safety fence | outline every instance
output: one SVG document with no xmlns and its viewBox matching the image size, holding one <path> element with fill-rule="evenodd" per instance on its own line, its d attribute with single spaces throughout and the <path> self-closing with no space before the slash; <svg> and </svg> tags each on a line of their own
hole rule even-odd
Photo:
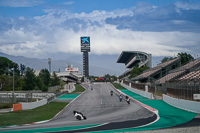
<svg viewBox="0 0 200 133">
<path fill-rule="evenodd" d="M 195 99 L 194 95 L 196 94 L 200 94 L 200 82 L 198 81 L 194 82 L 196 81 L 189 81 L 187 82 L 172 82 L 166 83 L 167 89 L 166 88 L 167 92 L 167 96 L 168 95 L 175 98 L 188 100 L 199 101 L 200 101 L 200 97 L 198 98 L 197 96 Z"/>
<path fill-rule="evenodd" d="M 48 98 L 53 96 L 56 94 L 52 93 L 40 93 L 24 92 L 13 92 L 15 93 L 11 92 L 7 93 L 3 92 L 5 93 L 0 93 L 0 103 L 12 103 L 25 102 L 29 102 L 36 101 L 38 99 L 48 99 Z"/>
</svg>

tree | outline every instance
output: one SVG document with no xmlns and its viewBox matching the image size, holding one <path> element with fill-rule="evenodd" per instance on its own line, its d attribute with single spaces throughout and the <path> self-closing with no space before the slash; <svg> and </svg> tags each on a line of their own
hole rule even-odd
<svg viewBox="0 0 200 133">
<path fill-rule="evenodd" d="M 144 67 L 134 67 L 133 70 L 132 70 L 130 75 L 129 78 L 132 78 L 137 76 L 141 74 L 146 70 L 150 68 L 146 66 L 142 66 Z"/>
<path fill-rule="evenodd" d="M 178 53 L 178 56 L 181 60 L 181 65 L 183 65 L 193 60 L 194 60 L 193 56 L 189 54 L 185 53 L 187 52 L 184 53 L 180 52 L 182 53 Z"/>
<path fill-rule="evenodd" d="M 51 84 L 52 86 L 59 85 L 60 85 L 60 80 L 58 76 L 57 76 L 55 72 L 53 72 L 53 78 L 51 80 Z"/>
<path fill-rule="evenodd" d="M 10 60 L 4 57 L 0 57 L 0 75 L 4 74 L 8 75 L 11 68 L 13 68 L 13 62 Z"/>
<path fill-rule="evenodd" d="M 48 70 L 46 69 L 42 69 L 39 74 L 39 76 L 41 80 L 44 84 L 44 85 L 48 87 L 50 82 L 50 74 Z"/>
<path fill-rule="evenodd" d="M 26 66 L 22 64 L 20 64 L 20 72 L 22 77 L 24 73 L 24 72 L 26 68 Z"/>
<path fill-rule="evenodd" d="M 34 73 L 34 70 L 28 67 L 27 66 L 24 77 L 24 81 L 23 90 L 33 90 L 36 85 L 36 77 Z"/>
<path fill-rule="evenodd" d="M 161 63 L 162 63 L 175 59 L 172 57 L 164 57 L 161 61 Z"/>
<path fill-rule="evenodd" d="M 108 74 L 104 75 L 105 78 L 108 78 L 112 77 Z"/>
<path fill-rule="evenodd" d="M 2 84 L 2 89 L 0 90 L 7 91 L 11 91 L 13 88 L 13 78 L 11 76 L 5 75 L 0 75 L 0 84 Z"/>
</svg>

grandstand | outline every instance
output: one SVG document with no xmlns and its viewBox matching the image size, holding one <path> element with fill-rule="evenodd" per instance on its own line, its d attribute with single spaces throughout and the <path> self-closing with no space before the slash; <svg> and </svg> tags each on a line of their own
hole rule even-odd
<svg viewBox="0 0 200 133">
<path fill-rule="evenodd" d="M 194 94 L 200 94 L 200 71 L 199 66 L 195 66 L 198 68 L 196 69 L 191 69 L 187 70 L 185 74 L 176 78 L 177 79 L 167 81 L 166 83 L 161 86 L 163 91 L 165 88 L 166 90 L 167 95 L 168 95 L 175 98 L 181 99 L 192 100 L 197 100 L 198 102 L 198 99 L 194 99 Z"/>
<path fill-rule="evenodd" d="M 173 59 L 171 60 L 158 65 L 155 67 L 151 69 L 149 69 L 144 72 L 140 75 L 138 75 L 138 76 L 131 79 L 132 81 L 145 82 L 149 82 L 147 81 L 151 78 L 156 80 L 161 78 L 168 74 L 170 70 L 172 70 L 180 66 L 180 59 L 178 58 Z"/>
<path fill-rule="evenodd" d="M 76 75 L 70 72 L 60 72 L 55 74 L 62 80 L 66 82 L 73 82 L 78 83 L 79 81 L 79 77 Z"/>
<path fill-rule="evenodd" d="M 124 63 L 126 67 L 127 68 L 131 68 L 138 65 L 140 67 L 144 66 L 145 65 L 149 67 L 150 69 L 152 66 L 152 58 L 151 54 L 143 53 L 145 52 L 135 51 L 123 51 L 117 61 L 117 63 Z"/>
<path fill-rule="evenodd" d="M 124 63 L 126 67 L 127 68 L 129 69 L 119 76 L 125 77 L 128 77 L 129 76 L 131 71 L 133 68 L 133 67 L 137 66 L 139 67 L 146 66 L 150 68 L 152 68 L 152 58 L 151 54 L 148 54 L 144 52 L 136 51 L 123 51 L 119 57 L 117 61 L 117 63 Z"/>
<path fill-rule="evenodd" d="M 66 82 L 72 82 L 79 83 L 82 77 L 82 73 L 80 73 L 78 68 L 74 68 L 73 65 L 66 65 L 66 67 L 65 72 L 57 72 L 56 75 L 62 80 Z"/>
<path fill-rule="evenodd" d="M 159 94 L 166 94 L 169 96 L 180 99 L 192 100 L 196 100 L 198 101 L 197 97 L 200 93 L 200 58 L 192 61 L 186 64 L 181 66 L 181 59 L 177 57 L 173 59 L 158 65 L 156 67 L 148 69 L 141 74 L 137 76 L 130 79 L 128 77 L 130 73 L 130 71 L 135 67 L 133 66 L 137 66 L 141 67 L 141 62 L 145 62 L 147 63 L 148 58 L 145 58 L 146 60 L 141 61 L 137 54 L 139 53 L 131 52 L 124 51 L 120 56 L 117 62 L 118 63 L 124 63 L 127 69 L 128 68 L 130 69 L 126 71 L 122 74 L 123 78 L 122 77 L 123 82 L 122 83 L 137 90 L 146 91 L 146 87 L 148 88 L 147 91 L 154 94 L 154 96 L 155 98 L 159 91 Z M 194 97 L 195 94 L 195 99 Z"/>
<path fill-rule="evenodd" d="M 169 74 L 156 81 L 157 84 L 162 84 L 169 81 L 176 79 L 190 72 L 191 71 L 195 70 L 196 69 L 200 66 L 200 60 L 196 60 L 192 61 L 176 69 L 169 71 Z"/>
</svg>

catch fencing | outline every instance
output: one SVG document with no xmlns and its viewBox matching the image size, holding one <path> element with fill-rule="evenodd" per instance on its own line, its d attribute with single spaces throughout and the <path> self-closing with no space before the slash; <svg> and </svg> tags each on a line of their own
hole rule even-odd
<svg viewBox="0 0 200 133">
<path fill-rule="evenodd" d="M 172 82 L 166 83 L 167 89 L 167 95 L 168 95 L 175 98 L 188 100 L 199 101 L 200 101 L 200 99 L 194 99 L 194 94 L 200 94 L 200 82 L 198 81 L 190 81 L 186 82 Z"/>
</svg>

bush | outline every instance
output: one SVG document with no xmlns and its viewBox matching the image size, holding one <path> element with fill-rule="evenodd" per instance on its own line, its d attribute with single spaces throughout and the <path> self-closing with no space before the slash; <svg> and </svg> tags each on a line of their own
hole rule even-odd
<svg viewBox="0 0 200 133">
<path fill-rule="evenodd" d="M 0 103 L 0 109 L 8 108 L 12 108 L 12 105 L 14 104 L 10 103 Z"/>
</svg>

